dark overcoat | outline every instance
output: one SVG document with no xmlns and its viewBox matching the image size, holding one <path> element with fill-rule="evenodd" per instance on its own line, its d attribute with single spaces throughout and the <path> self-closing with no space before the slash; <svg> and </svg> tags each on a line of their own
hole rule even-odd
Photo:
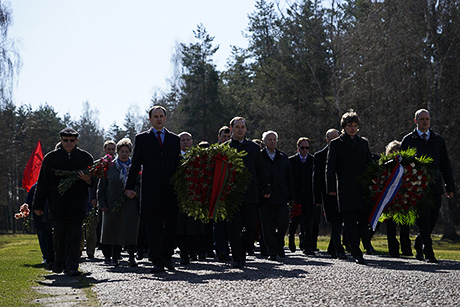
<svg viewBox="0 0 460 307">
<path fill-rule="evenodd" d="M 238 152 L 245 151 L 247 154 L 242 158 L 245 166 L 249 172 L 251 176 L 247 188 L 245 195 L 243 197 L 243 202 L 254 203 L 258 203 L 259 188 L 266 194 L 270 194 L 270 187 L 268 182 L 268 178 L 264 167 L 262 158 L 260 152 L 260 147 L 252 141 L 245 139 L 241 142 L 238 141 L 233 138 L 227 142 L 231 148 L 235 148 Z"/>
<path fill-rule="evenodd" d="M 434 158 L 429 167 L 436 171 L 433 184 L 431 186 L 431 191 L 435 194 L 442 194 L 444 191 L 444 186 L 442 181 L 443 179 L 447 192 L 455 192 L 455 185 L 451 166 L 444 139 L 441 136 L 430 129 L 430 137 L 426 142 L 421 138 L 416 129 L 414 129 L 411 133 L 407 134 L 402 140 L 401 146 L 401 150 L 405 150 L 409 148 L 416 148 L 417 150 L 416 156 L 420 157 L 424 155 Z"/>
<path fill-rule="evenodd" d="M 276 149 L 275 157 L 273 161 L 268 155 L 264 148 L 261 152 L 264 164 L 271 188 L 271 194 L 270 198 L 265 198 L 261 197 L 259 203 L 262 205 L 285 205 L 294 199 L 294 181 L 290 163 L 287 155 L 283 152 Z"/>
<path fill-rule="evenodd" d="M 357 135 L 352 139 L 345 132 L 331 142 L 327 157 L 326 172 L 327 192 L 337 192 L 339 211 L 367 210 L 366 205 L 362 197 L 362 188 L 357 180 L 358 176 L 364 172 L 366 167 L 371 160 L 371 154 L 367 140 L 364 139 Z"/>
<path fill-rule="evenodd" d="M 179 164 L 181 158 L 180 151 L 180 137 L 169 131 L 165 127 L 165 138 L 161 147 L 152 129 L 136 135 L 132 159 L 132 164 L 129 171 L 127 182 L 125 186 L 125 190 L 134 190 L 138 174 L 142 170 L 141 178 L 140 209 L 141 215 L 153 215 L 157 213 L 177 213 L 177 199 L 171 179 L 175 172 Z"/>
<path fill-rule="evenodd" d="M 68 170 L 73 171 L 82 170 L 86 170 L 93 164 L 93 157 L 87 152 L 76 147 L 71 153 L 67 153 L 60 145 L 56 149 L 46 154 L 43 160 L 36 189 L 33 205 L 33 210 L 44 210 L 46 201 L 48 200 L 51 218 L 54 220 L 62 220 L 66 219 L 83 221 L 86 216 L 86 211 L 89 195 L 89 187 L 96 183 L 94 177 L 89 185 L 84 180 L 78 180 L 61 196 L 58 191 L 59 181 L 65 177 L 55 175 L 54 170 Z"/>
<path fill-rule="evenodd" d="M 298 153 L 289 157 L 291 168 L 293 172 L 295 194 L 294 195 L 294 202 L 302 205 L 302 210 L 305 214 L 310 215 L 314 215 L 314 209 L 313 184 L 312 177 L 314 156 L 308 153 L 305 163 L 302 162 Z"/>
<path fill-rule="evenodd" d="M 324 148 L 314 154 L 313 177 L 313 181 L 315 204 L 322 203 L 326 220 L 326 221 L 330 222 L 338 220 L 341 218 L 338 206 L 337 197 L 329 195 L 326 191 L 326 179 L 325 174 L 327 157 L 329 146 L 325 146 Z"/>
</svg>

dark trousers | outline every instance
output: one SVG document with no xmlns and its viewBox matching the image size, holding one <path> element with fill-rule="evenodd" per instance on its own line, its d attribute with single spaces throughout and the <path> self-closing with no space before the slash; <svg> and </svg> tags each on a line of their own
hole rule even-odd
<svg viewBox="0 0 460 307">
<path fill-rule="evenodd" d="M 262 234 L 265 245 L 269 255 L 274 256 L 281 254 L 284 247 L 284 239 L 289 223 L 289 209 L 286 204 L 282 205 L 261 205 L 259 209 L 260 211 Z"/>
<path fill-rule="evenodd" d="M 55 268 L 62 268 L 65 270 L 76 270 L 78 269 L 80 254 L 80 245 L 82 230 L 82 220 L 77 220 L 66 219 L 64 220 L 53 220 L 53 238 L 55 254 Z"/>
<path fill-rule="evenodd" d="M 345 252 L 344 248 L 341 241 L 342 229 L 342 219 L 338 219 L 330 221 L 331 229 L 331 235 L 328 248 L 327 251 L 334 257 L 340 254 L 344 254 Z"/>
<path fill-rule="evenodd" d="M 399 257 L 399 248 L 401 244 L 401 250 L 402 254 L 408 256 L 412 254 L 411 243 L 409 235 L 410 235 L 410 226 L 406 225 L 400 225 L 400 243 L 396 236 L 396 231 L 397 227 L 396 223 L 392 220 L 385 220 L 387 235 L 388 249 L 391 256 L 395 257 Z"/>
<path fill-rule="evenodd" d="M 233 261 L 245 261 L 246 257 L 246 252 L 252 249 L 254 242 L 254 236 L 256 228 L 257 220 L 257 204 L 244 202 L 241 207 L 239 212 L 235 213 L 231 221 L 228 222 L 228 235 L 230 243 Z M 243 227 L 245 231 L 243 233 Z"/>
<path fill-rule="evenodd" d="M 295 235 L 300 224 L 299 241 L 299 246 L 302 250 L 303 248 L 303 244 L 304 228 L 303 223 L 301 215 L 290 218 L 289 225 L 289 238 L 290 242 L 295 242 Z"/>
<path fill-rule="evenodd" d="M 351 250 L 352 257 L 356 259 L 360 259 L 364 256 L 360 248 L 360 239 L 363 232 L 368 223 L 367 218 L 367 211 L 353 210 L 351 211 L 343 211 L 342 213 L 344 225 L 344 230 L 346 234 L 348 244 Z"/>
<path fill-rule="evenodd" d="M 52 228 L 50 223 L 42 223 L 42 216 L 38 216 L 34 214 L 34 219 L 36 231 L 39 243 L 40 249 L 41 250 L 43 259 L 48 263 L 54 262 L 53 234 Z"/>
<path fill-rule="evenodd" d="M 302 213 L 303 235 L 303 245 L 301 248 L 306 251 L 314 251 L 314 243 L 315 243 L 313 239 L 314 229 L 313 231 L 314 225 L 314 216 L 309 214 L 303 213 Z"/>
<path fill-rule="evenodd" d="M 171 261 L 171 258 L 173 254 L 176 242 L 177 214 L 171 213 L 166 214 L 164 213 L 158 213 L 154 215 L 141 215 L 141 219 L 143 219 L 149 250 L 149 257 L 154 265 L 163 265 Z"/>
<path fill-rule="evenodd" d="M 227 234 L 228 222 L 226 221 L 219 221 L 214 223 L 214 244 L 216 252 L 217 255 L 222 254 L 229 256 L 228 238 Z"/>
<path fill-rule="evenodd" d="M 434 252 L 432 246 L 432 242 L 431 235 L 434 228 L 436 224 L 438 218 L 441 205 L 441 194 L 433 194 L 434 204 L 430 206 L 426 206 L 420 211 L 420 215 L 416 222 L 418 229 L 418 234 L 415 240 L 414 246 L 417 253 L 423 252 L 426 258 L 434 258 Z"/>
</svg>

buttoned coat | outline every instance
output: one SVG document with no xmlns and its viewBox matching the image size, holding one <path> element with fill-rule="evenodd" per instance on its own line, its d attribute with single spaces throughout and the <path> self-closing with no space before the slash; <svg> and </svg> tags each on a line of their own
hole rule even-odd
<svg viewBox="0 0 460 307">
<path fill-rule="evenodd" d="M 276 149 L 275 156 L 273 160 L 269 157 L 265 149 L 260 152 L 262 157 L 271 188 L 271 194 L 270 198 L 265 198 L 261 197 L 259 203 L 262 205 L 285 205 L 294 199 L 295 190 L 294 189 L 294 181 L 290 163 L 287 155 L 283 152 Z"/>
<path fill-rule="evenodd" d="M 142 169 L 141 180 L 140 207 L 141 215 L 153 215 L 157 213 L 177 213 L 177 199 L 171 179 L 175 172 L 179 164 L 181 158 L 180 151 L 180 137 L 165 128 L 165 137 L 161 147 L 152 129 L 136 135 L 132 159 L 132 164 L 129 171 L 127 182 L 125 186 L 125 190 L 134 190 L 138 174 Z"/>
<path fill-rule="evenodd" d="M 314 215 L 313 179 L 312 181 L 313 164 L 314 156 L 308 153 L 305 163 L 302 163 L 299 153 L 297 153 L 289 157 L 289 159 L 293 173 L 295 194 L 294 195 L 294 202 L 302 205 L 302 211 L 307 215 Z"/>
<path fill-rule="evenodd" d="M 344 133 L 337 138 L 331 141 L 327 157 L 326 170 L 327 192 L 337 192 L 339 211 L 367 210 L 366 204 L 362 198 L 362 188 L 357 180 L 358 176 L 364 172 L 366 167 L 371 160 L 371 153 L 367 141 L 358 135 L 353 139 L 345 133 Z"/>
</svg>

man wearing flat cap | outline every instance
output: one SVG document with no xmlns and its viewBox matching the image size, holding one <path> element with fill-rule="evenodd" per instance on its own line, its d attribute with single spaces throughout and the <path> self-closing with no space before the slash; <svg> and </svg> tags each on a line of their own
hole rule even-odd
<svg viewBox="0 0 460 307">
<path fill-rule="evenodd" d="M 43 212 L 46 200 L 48 200 L 53 229 L 53 240 L 55 252 L 55 261 L 53 267 L 54 273 L 61 273 L 63 270 L 66 275 L 73 276 L 79 275 L 78 267 L 80 254 L 81 229 L 83 220 L 86 216 L 86 208 L 89 194 L 88 189 L 94 182 L 88 174 L 82 172 L 92 165 L 93 157 L 87 152 L 77 147 L 78 136 L 78 132 L 71 128 L 66 128 L 60 131 L 60 141 L 54 150 L 46 154 L 43 160 L 40 172 L 33 204 L 33 208 L 35 213 L 40 216 Z M 63 178 L 55 175 L 54 170 L 65 170 L 71 171 L 80 170 L 78 176 L 80 180 L 71 185 L 69 189 L 61 196 L 58 190 L 59 181 Z"/>
</svg>

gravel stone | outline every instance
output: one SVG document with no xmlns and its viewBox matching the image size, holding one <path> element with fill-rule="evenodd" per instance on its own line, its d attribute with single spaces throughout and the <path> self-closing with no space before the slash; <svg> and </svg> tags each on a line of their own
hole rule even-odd
<svg viewBox="0 0 460 307">
<path fill-rule="evenodd" d="M 233 269 L 230 262 L 221 263 L 215 260 L 195 261 L 185 266 L 179 265 L 179 257 L 175 254 L 176 271 L 157 274 L 150 274 L 151 264 L 145 260 L 139 262 L 139 268 L 129 268 L 126 258 L 117 269 L 103 263 L 99 250 L 96 255 L 99 260 L 80 263 L 80 268 L 85 274 L 89 282 L 94 284 L 92 289 L 96 293 L 101 306 L 272 306 L 460 306 L 460 262 L 443 260 L 436 264 L 421 262 L 412 258 L 393 258 L 378 255 L 366 256 L 367 265 L 355 264 L 351 257 L 347 261 L 329 258 L 326 253 L 320 253 L 316 256 L 305 256 L 299 251 L 292 253 L 287 252 L 287 256 L 278 263 L 258 257 L 248 257 L 245 269 Z"/>
</svg>

